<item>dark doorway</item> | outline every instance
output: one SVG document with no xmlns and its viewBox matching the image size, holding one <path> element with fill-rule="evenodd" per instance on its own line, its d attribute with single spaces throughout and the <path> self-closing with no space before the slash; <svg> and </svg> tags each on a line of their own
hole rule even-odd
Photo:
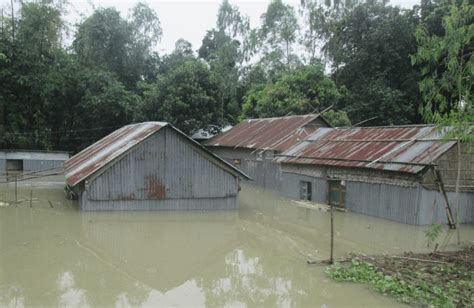
<svg viewBox="0 0 474 308">
<path fill-rule="evenodd" d="M 17 171 L 23 171 L 23 160 L 7 159 L 6 162 L 6 170 L 8 174 L 8 172 Z"/>
</svg>

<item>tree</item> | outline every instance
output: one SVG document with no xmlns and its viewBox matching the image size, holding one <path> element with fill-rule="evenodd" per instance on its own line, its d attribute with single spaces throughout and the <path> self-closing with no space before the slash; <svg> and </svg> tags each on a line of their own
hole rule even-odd
<svg viewBox="0 0 474 308">
<path fill-rule="evenodd" d="M 290 114 L 299 114 L 312 113 L 321 111 L 335 103 L 339 97 L 339 93 L 333 81 L 325 75 L 323 65 L 310 65 L 302 67 L 291 72 L 282 73 L 273 81 L 271 81 L 264 85 L 259 85 L 251 89 L 245 97 L 242 113 L 242 118 L 251 117 L 267 117 L 282 116 Z"/>
<path fill-rule="evenodd" d="M 226 0 L 221 3 L 218 13 L 216 27 L 206 33 L 201 46 L 198 52 L 200 58 L 204 59 L 210 65 L 212 73 L 219 79 L 221 98 L 224 105 L 224 113 L 226 122 L 234 124 L 239 116 L 242 97 L 239 94 L 239 79 L 244 62 L 248 59 L 252 51 L 248 36 L 249 32 L 249 21 L 248 17 L 241 15 L 237 7 L 233 6 Z"/>
<path fill-rule="evenodd" d="M 416 51 L 416 42 L 414 34 L 417 23 L 412 11 L 405 11 L 395 7 L 386 6 L 382 4 L 362 4 L 344 13 L 340 20 L 334 20 L 330 26 L 331 34 L 324 48 L 326 53 L 333 66 L 333 78 L 338 87 L 346 87 L 348 94 L 342 97 L 337 107 L 347 111 L 352 122 L 359 122 L 374 117 L 378 118 L 366 123 L 372 125 L 420 123 L 421 119 L 417 112 L 419 106 L 420 96 L 417 84 L 420 78 L 417 70 L 411 65 L 409 55 Z"/>
<path fill-rule="evenodd" d="M 162 32 L 159 20 L 155 12 L 143 3 L 138 3 L 133 9 L 129 20 L 123 19 L 115 8 L 96 9 L 93 14 L 82 22 L 78 27 L 73 44 L 74 50 L 82 64 L 91 67 L 98 66 L 116 73 L 120 80 L 129 88 L 134 88 L 137 82 L 148 76 L 152 75 L 148 71 L 155 56 L 152 49 L 160 39 Z"/>
<path fill-rule="evenodd" d="M 199 129 L 206 129 L 212 131 L 222 126 L 223 120 L 223 106 L 220 97 L 220 85 L 206 64 L 199 60 L 188 54 L 182 54 L 178 49 L 174 53 L 164 58 L 160 72 L 154 82 L 141 84 L 144 100 L 141 113 L 138 120 L 163 120 L 171 123 L 186 133 L 190 134 Z"/>
<path fill-rule="evenodd" d="M 300 61 L 298 57 L 293 50 L 293 46 L 297 41 L 299 27 L 297 17 L 293 7 L 285 4 L 280 0 L 273 0 L 269 4 L 265 13 L 261 16 L 262 26 L 259 32 L 260 44 L 263 49 L 263 56 L 262 61 L 269 71 L 288 70 L 297 66 Z"/>
<path fill-rule="evenodd" d="M 423 78 L 419 86 L 425 103 L 422 107 L 422 113 L 426 120 L 441 125 L 448 125 L 456 128 L 456 136 L 461 139 L 471 137 L 469 124 L 474 121 L 474 111 L 472 93 L 472 86 L 474 82 L 474 61 L 472 56 L 474 48 L 474 33 L 473 29 L 474 15 L 474 8 L 467 0 L 463 0 L 460 4 L 453 3 L 450 8 L 449 13 L 442 19 L 443 35 L 431 34 L 423 23 L 419 26 L 416 33 L 418 44 L 417 52 L 412 57 L 412 63 L 420 66 Z"/>
<path fill-rule="evenodd" d="M 420 66 L 423 78 L 419 85 L 424 102 L 421 112 L 426 121 L 434 123 L 442 128 L 447 126 L 451 127 L 446 138 L 454 138 L 458 140 L 457 146 L 458 160 L 456 186 L 455 209 L 459 208 L 459 185 L 461 173 L 461 142 L 473 142 L 474 136 L 471 125 L 474 120 L 474 104 L 472 94 L 472 89 L 474 82 L 474 60 L 473 56 L 474 46 L 474 8 L 468 0 L 453 1 L 449 8 L 449 13 L 442 18 L 443 34 L 430 33 L 424 23 L 418 27 L 416 34 L 418 45 L 417 53 L 412 56 L 412 63 Z M 460 241 L 458 230 L 458 242 Z"/>
</svg>

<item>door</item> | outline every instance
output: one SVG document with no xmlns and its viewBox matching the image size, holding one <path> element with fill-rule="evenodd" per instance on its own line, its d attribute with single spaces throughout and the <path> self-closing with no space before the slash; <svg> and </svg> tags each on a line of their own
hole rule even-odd
<svg viewBox="0 0 474 308">
<path fill-rule="evenodd" d="M 329 180 L 328 183 L 328 202 L 330 205 L 337 206 L 343 208 L 345 205 L 345 196 L 346 192 L 345 181 L 337 180 Z"/>
</svg>

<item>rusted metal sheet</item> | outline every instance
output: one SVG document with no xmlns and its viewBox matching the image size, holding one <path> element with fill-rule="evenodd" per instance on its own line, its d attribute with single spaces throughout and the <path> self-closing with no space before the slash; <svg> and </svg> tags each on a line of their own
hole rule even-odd
<svg viewBox="0 0 474 308">
<path fill-rule="evenodd" d="M 430 164 L 454 145 L 457 141 L 442 141 L 442 134 L 436 127 L 428 125 L 421 126 L 375 127 L 345 128 L 319 128 L 303 141 L 281 154 L 277 161 L 283 163 L 309 164 L 347 167 L 368 168 L 413 173 L 417 173 Z"/>
<path fill-rule="evenodd" d="M 218 146 L 255 149 L 275 150 L 281 152 L 286 150 L 298 142 L 304 139 L 310 134 L 316 130 L 315 126 L 306 126 L 319 117 L 317 114 L 312 114 L 308 115 L 303 115 L 272 118 L 248 119 L 241 122 L 228 131 L 212 138 L 205 143 L 208 146 Z"/>
<path fill-rule="evenodd" d="M 250 178 L 233 166 L 212 153 L 200 144 L 194 141 L 176 128 L 165 122 L 143 122 L 145 123 L 131 124 L 119 129 L 90 146 L 66 161 L 64 165 L 66 179 L 66 183 L 70 186 L 74 186 L 98 171 L 117 158 L 120 157 L 135 146 L 163 128 L 168 127 L 187 140 L 199 151 L 211 161 L 219 167 L 224 169 L 235 176 L 246 178 Z M 180 155 L 177 151 L 174 155 Z M 157 163 L 154 160 L 150 163 Z"/>
<path fill-rule="evenodd" d="M 144 122 L 146 123 L 134 124 L 125 126 L 115 131 L 82 151 L 64 163 L 66 182 L 70 187 L 75 185 L 104 166 L 111 161 L 127 151 L 138 143 L 167 125 L 167 123 L 161 122 Z"/>
</svg>

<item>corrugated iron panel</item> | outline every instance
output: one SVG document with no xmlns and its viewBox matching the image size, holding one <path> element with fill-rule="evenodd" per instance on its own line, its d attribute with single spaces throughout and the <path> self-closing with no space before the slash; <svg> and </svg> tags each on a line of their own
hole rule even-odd
<svg viewBox="0 0 474 308">
<path fill-rule="evenodd" d="M 135 124 L 125 126 L 115 131 L 82 151 L 65 162 L 65 171 L 66 181 L 68 185 L 73 186 L 78 183 L 104 166 L 109 162 L 123 154 L 135 145 L 168 124 L 161 122 L 147 122 L 143 123 Z"/>
<path fill-rule="evenodd" d="M 175 199 L 204 198 L 216 198 L 236 196 L 238 192 L 237 178 L 217 165 L 213 163 L 200 153 L 179 134 L 175 130 L 166 128 L 146 140 L 124 156 L 102 173 L 92 177 L 88 189 L 88 199 L 94 201 L 119 200 L 133 201 Z"/>
<path fill-rule="evenodd" d="M 66 182 L 69 186 L 74 186 L 98 171 L 112 161 L 121 156 L 134 147 L 164 127 L 169 127 L 178 134 L 185 138 L 203 154 L 215 163 L 220 167 L 233 174 L 245 178 L 249 177 L 202 146 L 168 123 L 164 122 L 145 122 L 143 123 L 133 124 L 125 126 L 103 138 L 66 161 L 64 165 L 65 170 Z M 175 150 L 175 155 L 182 155 L 182 154 Z M 174 146 L 171 142 L 165 146 Z M 155 162 L 151 159 L 150 163 Z"/>
<path fill-rule="evenodd" d="M 316 127 L 303 127 L 316 119 L 320 116 L 314 113 L 309 115 L 303 115 L 272 118 L 248 119 L 241 122 L 228 131 L 212 138 L 205 143 L 208 146 L 216 146 L 237 147 L 255 149 L 268 149 L 280 151 L 286 150 L 309 135 L 316 130 Z"/>
<path fill-rule="evenodd" d="M 311 164 L 375 169 L 417 173 L 451 148 L 456 141 L 442 141 L 442 134 L 433 126 L 401 126 L 397 127 L 319 128 L 310 136 L 281 155 L 276 161 L 284 163 Z"/>
</svg>

